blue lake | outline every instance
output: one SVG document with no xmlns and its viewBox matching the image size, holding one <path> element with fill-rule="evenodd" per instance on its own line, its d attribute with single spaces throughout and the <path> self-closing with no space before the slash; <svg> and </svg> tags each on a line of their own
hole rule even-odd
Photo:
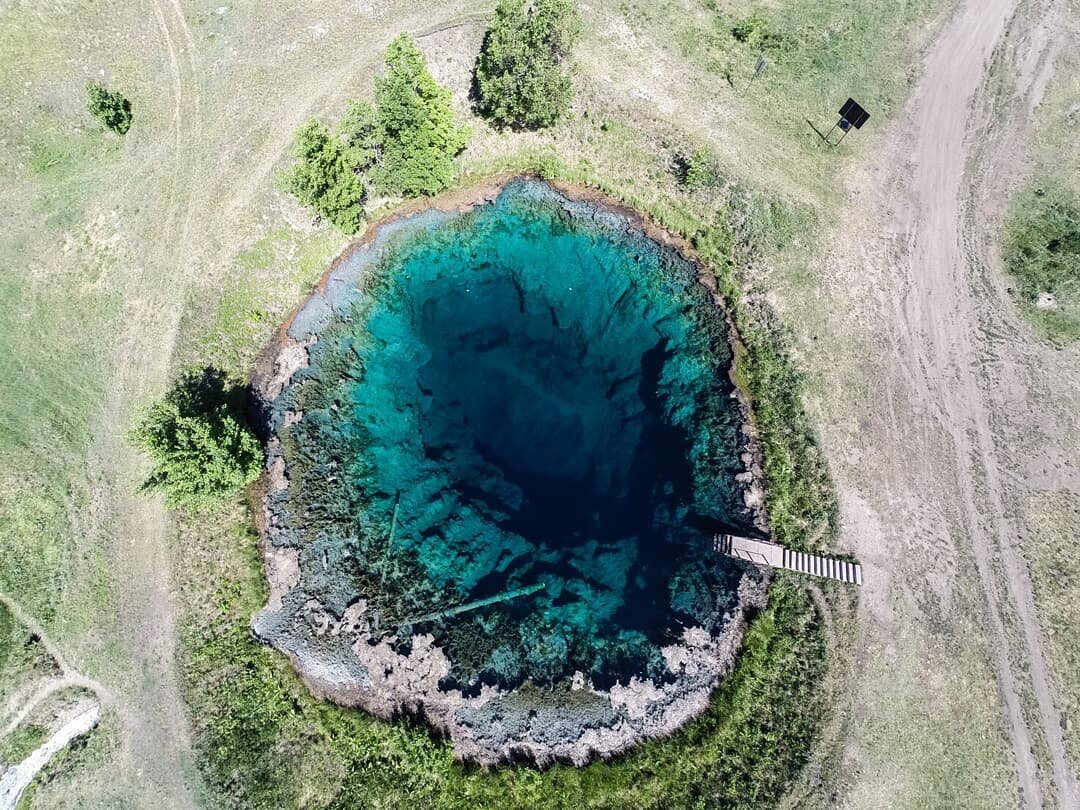
<svg viewBox="0 0 1080 810">
<path fill-rule="evenodd" d="M 291 486 L 279 513 L 304 556 L 308 586 L 338 611 L 361 597 L 379 616 L 380 632 L 397 634 L 407 646 L 410 631 L 433 633 L 454 664 L 448 682 L 469 692 L 485 682 L 513 687 L 528 679 L 548 684 L 582 670 L 601 686 L 636 675 L 660 681 L 670 676 L 659 649 L 691 625 L 716 630 L 733 604 L 739 569 L 710 550 L 709 537 L 719 529 L 747 529 L 750 519 L 733 476 L 740 472 L 741 414 L 732 395 L 726 321 L 696 278 L 696 268 L 676 251 L 650 239 L 632 219 L 595 203 L 569 200 L 539 181 L 521 180 L 508 184 L 495 201 L 461 213 L 430 212 L 397 222 L 373 243 L 357 281 L 360 289 L 323 314 L 307 368 L 297 374 L 278 408 L 303 412 L 303 418 L 281 435 Z M 459 605 L 539 584 L 544 589 L 446 618 L 417 619 Z"/>
</svg>

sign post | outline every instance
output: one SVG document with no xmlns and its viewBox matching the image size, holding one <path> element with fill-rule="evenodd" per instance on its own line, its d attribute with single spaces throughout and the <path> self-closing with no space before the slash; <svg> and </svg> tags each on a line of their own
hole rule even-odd
<svg viewBox="0 0 1080 810">
<path fill-rule="evenodd" d="M 869 118 L 869 113 L 850 97 L 838 112 L 840 117 L 838 121 L 825 135 L 821 136 L 826 143 L 834 147 L 838 145 L 852 128 L 860 130 L 862 126 Z M 829 135 L 839 127 L 843 133 L 835 143 L 829 142 Z"/>
<path fill-rule="evenodd" d="M 759 54 L 755 66 L 753 75 L 747 85 L 746 89 L 749 89 L 755 79 L 759 77 L 766 69 L 768 64 L 763 54 Z"/>
</svg>

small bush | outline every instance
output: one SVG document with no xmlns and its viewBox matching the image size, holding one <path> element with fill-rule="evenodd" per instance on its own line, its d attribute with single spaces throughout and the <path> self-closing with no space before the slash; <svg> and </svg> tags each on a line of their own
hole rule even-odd
<svg viewBox="0 0 1080 810">
<path fill-rule="evenodd" d="M 467 144 L 469 135 L 467 128 L 455 124 L 449 89 L 437 83 L 427 70 L 423 55 L 409 36 L 402 34 L 391 43 L 385 55 L 386 73 L 376 81 L 376 116 L 382 148 L 381 160 L 374 173 L 379 186 L 390 192 L 413 196 L 434 194 L 449 186 L 455 175 L 453 159 Z"/>
<path fill-rule="evenodd" d="M 103 126 L 121 135 L 125 134 L 130 128 L 132 121 L 132 109 L 130 101 L 118 92 L 111 92 L 98 82 L 91 82 L 87 84 L 88 102 L 88 110 Z"/>
<path fill-rule="evenodd" d="M 697 149 L 689 155 L 678 155 L 675 159 L 675 175 L 679 182 L 686 187 L 692 189 L 712 188 L 721 185 L 723 178 L 720 168 L 713 156 L 706 149 Z"/>
<path fill-rule="evenodd" d="M 739 42 L 748 43 L 758 34 L 767 27 L 767 22 L 763 17 L 756 15 L 752 15 L 737 22 L 731 29 L 732 36 Z"/>
<path fill-rule="evenodd" d="M 775 53 L 780 51 L 789 49 L 790 42 L 784 35 L 775 29 L 768 19 L 758 14 L 754 14 L 734 23 L 731 29 L 731 35 L 737 41 L 756 49 Z"/>
<path fill-rule="evenodd" d="M 548 180 L 558 180 L 565 172 L 565 168 L 558 154 L 552 149 L 546 149 L 535 154 L 531 159 L 531 168 L 541 179 Z"/>
<path fill-rule="evenodd" d="M 144 489 L 162 491 L 171 506 L 194 507 L 209 505 L 232 495 L 259 475 L 263 456 L 259 441 L 247 426 L 243 415 L 244 389 L 229 384 L 221 372 L 210 368 L 187 374 L 161 399 L 147 410 L 132 431 L 131 437 L 152 459 L 155 466 L 150 478 L 144 483 Z"/>
<path fill-rule="evenodd" d="M 567 113 L 572 98 L 571 78 L 562 64 L 580 33 L 578 14 L 571 0 L 537 0 L 529 5 L 523 0 L 499 0 L 493 20 L 486 34 L 476 68 L 475 79 L 480 113 L 497 125 L 531 129 L 550 126 Z"/>
</svg>

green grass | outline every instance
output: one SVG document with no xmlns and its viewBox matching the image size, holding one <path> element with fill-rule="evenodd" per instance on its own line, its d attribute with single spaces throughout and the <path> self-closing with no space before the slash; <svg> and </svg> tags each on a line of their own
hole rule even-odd
<svg viewBox="0 0 1080 810">
<path fill-rule="evenodd" d="M 20 763 L 49 737 L 48 729 L 32 723 L 24 723 L 16 728 L 12 733 L 0 741 L 0 762 L 12 764 Z"/>
<path fill-rule="evenodd" d="M 119 141 L 104 137 L 95 132 L 70 133 L 51 127 L 42 127 L 30 142 L 30 157 L 27 165 L 34 174 L 47 180 L 62 180 L 78 173 L 89 163 L 118 149 Z"/>
<path fill-rule="evenodd" d="M 50 619 L 63 583 L 63 564 L 70 549 L 71 521 L 81 495 L 71 485 L 71 471 L 81 465 L 94 410 L 98 407 L 103 388 L 101 344 L 86 334 L 71 328 L 73 323 L 92 323 L 112 317 L 112 297 L 71 285 L 63 292 L 23 273 L 11 273 L 0 279 L 0 380 L 5 394 L 0 400 L 0 541 L 0 587 L 41 620 Z M 23 251 L 2 254 L 14 262 L 29 262 L 28 256 Z"/>
<path fill-rule="evenodd" d="M 744 106 L 744 135 L 752 138 L 754 129 L 767 129 L 772 136 L 799 143 L 808 150 L 820 151 L 820 141 L 806 123 L 807 118 L 823 131 L 836 122 L 839 106 L 851 95 L 871 113 L 870 131 L 897 113 L 907 94 L 909 80 L 916 70 L 911 47 L 921 39 L 918 29 L 945 5 L 937 0 L 848 0 L 832 3 L 798 0 L 764 4 L 755 0 L 700 0 L 696 2 L 643 3 L 626 0 L 622 5 L 637 34 L 647 40 L 658 39 L 682 60 L 698 69 L 701 82 L 731 103 Z M 764 74 L 753 80 L 755 64 L 760 53 L 768 61 Z M 741 39 L 736 32 L 749 24 L 752 34 Z"/>
<path fill-rule="evenodd" d="M 0 604 L 0 705 L 5 701 L 10 693 L 21 685 L 50 674 L 55 674 L 59 671 L 55 663 L 42 646 L 39 640 L 14 618 L 7 608 Z"/>
<path fill-rule="evenodd" d="M 1038 494 L 1031 499 L 1026 510 L 1026 522 L 1034 528 L 1033 536 L 1026 547 L 1030 565 L 1035 598 L 1042 624 L 1049 659 L 1057 678 L 1062 710 L 1066 724 L 1065 733 L 1067 746 L 1074 763 L 1080 767 L 1080 641 L 1075 630 L 1080 626 L 1080 551 L 1075 540 L 1080 536 L 1080 496 L 1061 491 Z"/>
<path fill-rule="evenodd" d="M 1041 332 L 1055 342 L 1065 343 L 1080 339 L 1080 196 L 1054 180 L 1048 179 L 1031 185 L 1013 200 L 1006 223 L 1003 257 L 1006 269 L 1012 278 L 1014 293 L 1025 313 Z M 1047 295 L 1053 298 L 1040 306 L 1040 298 Z"/>
<path fill-rule="evenodd" d="M 102 283 L 118 257 L 109 255 L 107 245 L 113 223 L 88 223 L 84 201 L 91 188 L 93 173 L 117 159 L 113 148 L 95 136 L 65 133 L 47 110 L 35 109 L 18 133 L 24 144 L 17 169 L 35 192 L 15 217 L 10 217 L 6 238 L 0 241 L 0 262 L 11 270 L 0 281 L 0 440 L 0 586 L 40 620 L 50 620 L 64 584 L 64 568 L 72 549 L 73 518 L 82 506 L 84 490 L 74 470 L 82 470 L 94 415 L 100 406 L 109 361 L 107 348 L 121 293 Z M 56 252 L 63 261 L 52 263 Z"/>
<path fill-rule="evenodd" d="M 232 261 L 233 272 L 224 279 L 212 296 L 201 290 L 188 304 L 182 328 L 184 337 L 177 365 L 183 368 L 197 368 L 209 364 L 236 378 L 246 378 L 258 353 L 287 316 L 292 305 L 314 286 L 346 239 L 332 227 L 324 227 L 309 235 L 285 227 L 269 231 L 248 248 L 237 254 Z"/>
</svg>

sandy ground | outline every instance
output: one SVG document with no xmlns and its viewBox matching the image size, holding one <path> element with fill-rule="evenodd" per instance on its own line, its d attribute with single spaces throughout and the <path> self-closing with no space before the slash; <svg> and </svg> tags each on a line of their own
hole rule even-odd
<svg viewBox="0 0 1080 810">
<path fill-rule="evenodd" d="M 868 396 L 856 431 L 822 420 L 829 453 L 835 460 L 842 501 L 842 544 L 856 552 L 865 566 L 858 688 L 844 768 L 857 775 L 849 795 L 850 806 L 895 806 L 889 791 L 909 779 L 868 734 L 889 710 L 878 688 L 905 654 L 933 661 L 927 648 L 941 623 L 956 622 L 951 634 L 971 632 L 951 616 L 970 595 L 977 625 L 984 633 L 1021 803 L 1027 807 L 1080 807 L 1076 778 L 1065 756 L 1061 722 L 1032 597 L 1016 506 L 1027 490 L 1046 487 L 1080 488 L 1075 417 L 1080 380 L 1077 352 L 1057 352 L 1039 343 L 1012 308 L 997 274 L 993 235 L 1009 180 L 1015 180 L 1017 151 L 1044 88 L 1059 32 L 1049 6 L 1023 5 L 1018 14 L 1012 0 L 966 0 L 928 52 L 916 90 L 888 142 L 848 183 L 850 210 L 829 265 L 829 283 L 851 307 L 834 313 L 870 344 L 865 370 Z M 1015 95 L 1000 98 L 985 84 L 995 51 L 1016 76 Z M 820 406 L 826 413 L 843 408 L 844 382 L 834 379 Z M 906 626 L 926 629 L 912 646 L 901 641 Z M 1001 43 L 1007 27 L 1020 46 L 1005 54 Z"/>
</svg>

